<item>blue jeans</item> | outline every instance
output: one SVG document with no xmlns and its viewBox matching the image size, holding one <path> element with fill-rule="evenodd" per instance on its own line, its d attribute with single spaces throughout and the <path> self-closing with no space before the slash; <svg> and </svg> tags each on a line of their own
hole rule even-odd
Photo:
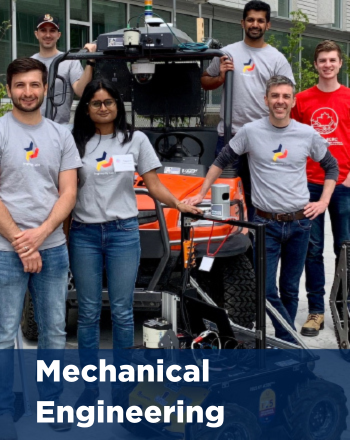
<svg viewBox="0 0 350 440">
<path fill-rule="evenodd" d="M 78 300 L 78 342 L 82 367 L 88 363 L 97 365 L 97 355 L 100 337 L 100 319 L 102 304 L 102 284 L 104 268 L 106 269 L 113 330 L 113 349 L 119 349 L 132 346 L 134 342 L 133 295 L 140 257 L 140 243 L 138 221 L 137 217 L 97 224 L 84 224 L 73 220 L 70 233 L 69 245 L 71 269 L 73 274 Z M 86 387 L 97 388 L 95 383 L 86 383 Z"/>
<path fill-rule="evenodd" d="M 247 209 L 248 221 L 253 221 L 255 213 L 255 209 L 252 204 L 251 195 L 251 183 L 250 174 L 247 155 L 245 154 L 240 157 L 238 174 L 242 181 L 244 190 L 245 198 Z M 224 136 L 219 135 L 218 138 L 215 153 L 215 157 L 218 156 L 225 145 Z"/>
<path fill-rule="evenodd" d="M 298 306 L 299 285 L 305 262 L 310 232 L 312 224 L 311 220 L 305 219 L 288 222 L 280 222 L 263 218 L 255 214 L 254 222 L 266 224 L 266 297 L 274 308 L 277 310 L 293 329 L 295 329 L 294 323 L 297 312 Z M 293 337 L 268 313 L 274 325 L 276 337 L 291 342 L 295 342 Z M 279 260 L 281 260 L 279 287 L 280 297 L 276 283 L 277 271 Z"/>
<path fill-rule="evenodd" d="M 66 244 L 46 250 L 40 251 L 43 265 L 41 272 L 37 274 L 25 273 L 20 259 L 15 252 L 0 251 L 0 349 L 6 349 L 0 353 L 0 414 L 7 412 L 14 413 L 14 395 L 12 391 L 13 383 L 13 349 L 15 339 L 21 319 L 24 299 L 27 289 L 30 291 L 33 301 L 35 316 L 39 331 L 38 348 L 38 358 L 40 358 L 51 349 L 57 350 L 57 359 L 62 358 L 66 340 L 65 323 L 68 273 L 68 253 Z M 42 400 L 56 400 L 63 390 L 62 384 L 58 383 L 52 384 L 53 388 L 44 383 L 38 383 L 39 394 Z"/>
<path fill-rule="evenodd" d="M 305 266 L 306 280 L 306 287 L 308 299 L 309 313 L 315 313 L 324 314 L 325 310 L 324 306 L 325 284 L 325 274 L 323 257 L 324 243 L 324 234 L 325 214 L 320 214 L 313 222 L 313 227 L 310 235 L 310 239 Z M 342 243 L 350 239 L 350 189 L 341 184 L 336 186 L 328 207 L 333 235 L 334 252 L 338 260 Z M 308 183 L 310 194 L 310 201 L 313 202 L 319 200 L 323 190 L 323 185 Z"/>
</svg>

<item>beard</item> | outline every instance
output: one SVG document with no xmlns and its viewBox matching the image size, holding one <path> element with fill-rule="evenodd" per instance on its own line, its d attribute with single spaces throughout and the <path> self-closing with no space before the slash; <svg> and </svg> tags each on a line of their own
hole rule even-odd
<svg viewBox="0 0 350 440">
<path fill-rule="evenodd" d="M 252 40 L 256 40 L 260 39 L 264 36 L 265 32 L 265 30 L 258 29 L 258 33 L 253 35 L 251 30 L 246 30 L 245 32 L 248 37 Z"/>
<path fill-rule="evenodd" d="M 12 102 L 14 107 L 15 107 L 19 110 L 25 112 L 33 112 L 39 109 L 41 106 L 44 100 L 45 95 L 41 95 L 43 96 L 38 97 L 38 100 L 35 106 L 30 108 L 26 107 L 21 104 L 20 100 L 12 98 Z"/>
</svg>

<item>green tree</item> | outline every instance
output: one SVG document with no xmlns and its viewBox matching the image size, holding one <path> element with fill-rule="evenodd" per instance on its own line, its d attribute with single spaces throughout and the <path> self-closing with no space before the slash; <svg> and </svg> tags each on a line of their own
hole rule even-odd
<svg viewBox="0 0 350 440">
<path fill-rule="evenodd" d="M 12 109 L 12 104 L 3 102 L 4 98 L 7 98 L 7 93 L 5 85 L 1 82 L 0 83 L 0 117 Z M 0 26 L 0 41 L 2 40 L 11 27 L 11 22 L 9 21 L 3 21 Z"/>
<path fill-rule="evenodd" d="M 313 63 L 302 57 L 300 62 L 299 58 L 300 58 L 299 54 L 302 54 L 303 48 L 301 44 L 302 40 L 302 35 L 306 28 L 309 21 L 307 14 L 299 10 L 291 12 L 291 22 L 292 24 L 288 36 L 287 34 L 288 44 L 282 48 L 283 52 L 286 54 L 288 62 L 291 64 L 296 83 L 296 88 L 297 92 L 302 91 L 313 86 L 317 83 L 318 77 L 317 73 L 314 68 Z M 280 49 L 280 44 L 273 34 L 271 35 L 267 42 L 278 49 Z"/>
</svg>

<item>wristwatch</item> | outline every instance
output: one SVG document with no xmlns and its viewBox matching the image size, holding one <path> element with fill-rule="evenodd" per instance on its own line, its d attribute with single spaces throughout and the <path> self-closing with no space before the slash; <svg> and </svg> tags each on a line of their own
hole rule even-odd
<svg viewBox="0 0 350 440">
<path fill-rule="evenodd" d="M 95 67 L 96 63 L 97 62 L 93 61 L 87 60 L 86 64 L 92 67 Z"/>
</svg>

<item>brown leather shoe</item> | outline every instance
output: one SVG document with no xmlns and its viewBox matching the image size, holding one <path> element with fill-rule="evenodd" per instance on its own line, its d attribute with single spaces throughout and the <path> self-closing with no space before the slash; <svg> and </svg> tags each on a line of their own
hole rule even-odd
<svg viewBox="0 0 350 440">
<path fill-rule="evenodd" d="M 324 314 L 309 314 L 307 319 L 301 330 L 301 334 L 305 336 L 313 337 L 318 335 L 319 334 L 319 330 L 323 330 L 324 328 Z"/>
</svg>

